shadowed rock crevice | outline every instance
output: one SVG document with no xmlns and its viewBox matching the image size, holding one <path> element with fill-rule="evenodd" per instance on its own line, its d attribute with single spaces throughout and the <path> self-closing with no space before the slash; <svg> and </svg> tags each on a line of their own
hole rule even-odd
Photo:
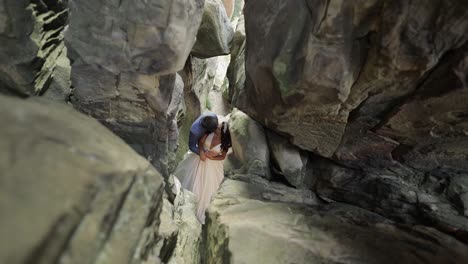
<svg viewBox="0 0 468 264">
<path fill-rule="evenodd" d="M 63 31 L 68 22 L 68 11 L 67 2 L 59 0 L 43 2 L 39 0 L 35 1 L 5 1 L 0 2 L 0 13 L 4 18 L 1 22 L 0 39 L 3 45 L 0 50 L 2 65 L 0 69 L 0 91 L 9 91 L 22 96 L 41 95 L 65 102 L 65 97 L 70 91 L 69 63 L 63 41 Z"/>
</svg>

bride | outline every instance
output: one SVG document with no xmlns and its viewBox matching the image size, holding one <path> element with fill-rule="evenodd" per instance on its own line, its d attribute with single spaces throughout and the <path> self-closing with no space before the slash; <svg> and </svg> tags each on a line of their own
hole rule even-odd
<svg viewBox="0 0 468 264">
<path fill-rule="evenodd" d="M 232 143 L 227 122 L 222 122 L 214 132 L 205 135 L 198 141 L 198 146 L 203 146 L 204 151 L 200 151 L 200 156 L 190 151 L 186 155 L 183 161 L 180 162 L 174 174 L 179 180 L 183 188 L 187 189 L 195 194 L 197 199 L 197 210 L 196 214 L 200 223 L 204 224 L 205 220 L 205 212 L 209 205 L 213 196 L 217 191 L 224 177 L 224 173 L 223 162 Z M 205 155 L 206 151 L 210 155 Z"/>
</svg>

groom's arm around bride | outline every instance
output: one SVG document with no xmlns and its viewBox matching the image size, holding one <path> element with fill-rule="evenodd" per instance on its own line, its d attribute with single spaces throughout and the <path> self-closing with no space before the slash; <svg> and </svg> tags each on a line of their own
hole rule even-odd
<svg viewBox="0 0 468 264">
<path fill-rule="evenodd" d="M 211 158 L 212 153 L 204 151 L 203 147 L 204 141 L 209 133 L 214 132 L 218 126 L 218 119 L 216 114 L 210 112 L 206 112 L 198 117 L 194 122 L 191 127 L 189 137 L 189 149 L 194 153 L 200 156 L 200 159 L 204 161 L 207 157 Z"/>
</svg>

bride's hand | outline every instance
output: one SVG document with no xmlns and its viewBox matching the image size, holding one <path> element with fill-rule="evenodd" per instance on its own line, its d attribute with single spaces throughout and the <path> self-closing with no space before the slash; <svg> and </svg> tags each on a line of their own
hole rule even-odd
<svg viewBox="0 0 468 264">
<path fill-rule="evenodd" d="M 206 157 L 211 159 L 211 158 L 216 156 L 220 154 L 214 151 L 207 151 L 205 154 Z"/>
</svg>

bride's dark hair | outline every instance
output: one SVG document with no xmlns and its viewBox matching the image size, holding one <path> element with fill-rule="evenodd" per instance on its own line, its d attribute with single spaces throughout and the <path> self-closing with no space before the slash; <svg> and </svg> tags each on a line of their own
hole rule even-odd
<svg viewBox="0 0 468 264">
<path fill-rule="evenodd" d="M 229 127 L 227 122 L 223 122 L 222 124 L 221 131 L 221 147 L 222 151 L 226 153 L 232 145 L 230 131 L 229 132 Z"/>
</svg>

